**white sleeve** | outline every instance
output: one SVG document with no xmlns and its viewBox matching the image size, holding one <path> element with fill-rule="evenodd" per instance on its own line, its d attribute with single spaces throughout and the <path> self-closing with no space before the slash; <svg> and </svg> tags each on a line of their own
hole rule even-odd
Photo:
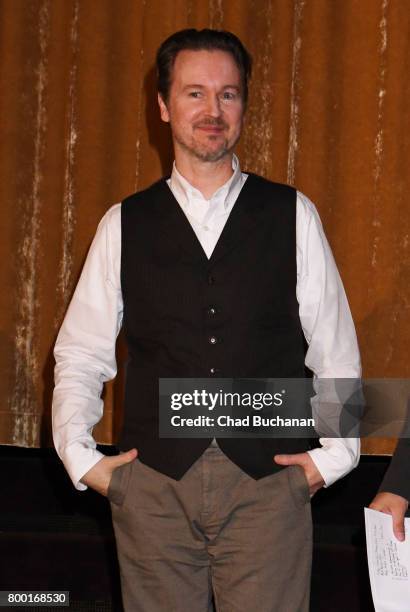
<svg viewBox="0 0 410 612">
<path fill-rule="evenodd" d="M 113 379 L 116 373 L 115 343 L 121 326 L 123 306 L 120 281 L 121 231 L 121 204 L 116 204 L 106 213 L 100 222 L 72 299 L 58 335 L 54 351 L 55 361 L 55 385 L 52 408 L 52 426 L 55 448 L 77 490 L 86 490 L 86 486 L 80 482 L 81 477 L 99 461 L 104 455 L 98 451 L 92 433 L 93 427 L 102 419 L 103 405 L 101 394 L 104 382 Z"/>
<path fill-rule="evenodd" d="M 317 378 L 352 378 L 357 380 L 361 375 L 361 364 L 356 334 L 350 310 L 342 282 L 315 206 L 306 196 L 298 192 L 297 197 L 297 267 L 298 271 L 297 294 L 301 324 L 308 346 L 305 363 L 314 373 L 314 388 L 318 391 Z M 320 438 L 321 447 L 308 451 L 317 468 L 328 486 L 356 467 L 360 456 L 360 440 L 356 438 Z M 316 395 L 312 402 L 320 402 L 320 397 Z"/>
</svg>

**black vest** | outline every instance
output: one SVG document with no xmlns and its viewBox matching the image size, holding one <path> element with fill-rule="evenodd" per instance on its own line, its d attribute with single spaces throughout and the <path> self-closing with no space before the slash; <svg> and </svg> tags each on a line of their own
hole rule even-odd
<svg viewBox="0 0 410 612">
<path fill-rule="evenodd" d="M 180 439 L 158 438 L 158 377 L 202 378 L 211 376 L 226 377 L 304 377 L 305 351 L 296 295 L 296 191 L 289 186 L 273 183 L 254 174 L 249 174 L 209 261 L 181 208 L 164 179 L 124 200 L 122 204 L 122 235 L 121 280 L 124 304 L 123 325 L 129 353 L 126 378 L 124 422 L 119 445 L 122 451 L 136 446 L 142 462 L 175 479 L 179 480 L 210 444 L 211 439 Z M 219 438 L 218 443 L 223 452 L 251 477 L 260 478 L 281 469 L 273 460 L 274 453 L 303 452 L 308 448 L 308 440 L 290 439 Z"/>
</svg>

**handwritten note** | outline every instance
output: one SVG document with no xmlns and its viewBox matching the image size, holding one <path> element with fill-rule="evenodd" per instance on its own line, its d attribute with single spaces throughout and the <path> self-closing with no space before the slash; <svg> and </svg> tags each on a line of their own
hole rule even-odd
<svg viewBox="0 0 410 612">
<path fill-rule="evenodd" d="M 365 507 L 366 539 L 369 571 L 373 600 L 376 612 L 410 612 L 410 519 L 405 519 L 406 540 L 400 543 L 395 537 L 393 533 L 391 516 Z"/>
</svg>

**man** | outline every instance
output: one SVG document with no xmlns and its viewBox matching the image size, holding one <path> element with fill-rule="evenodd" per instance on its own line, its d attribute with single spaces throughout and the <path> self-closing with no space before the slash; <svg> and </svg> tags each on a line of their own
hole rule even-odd
<svg viewBox="0 0 410 612">
<path fill-rule="evenodd" d="M 380 486 L 379 491 L 370 505 L 370 508 L 391 515 L 394 535 L 400 541 L 405 541 L 405 535 L 404 518 L 409 506 L 410 494 L 410 403 L 409 401 L 405 429 L 402 435 L 407 436 L 399 439 L 397 447 L 388 469 Z"/>
<path fill-rule="evenodd" d="M 57 341 L 53 423 L 55 446 L 78 490 L 90 486 L 110 499 L 120 565 L 124 607 L 129 612 L 194 611 L 212 610 L 212 592 L 218 612 L 248 611 L 257 605 L 261 612 L 308 611 L 312 544 L 310 498 L 321 486 L 331 484 L 358 464 L 359 447 L 357 439 L 321 439 L 322 447 L 309 451 L 306 439 L 165 439 L 158 436 L 158 379 L 162 377 L 303 377 L 305 364 L 322 378 L 360 376 L 360 360 L 354 328 L 343 287 L 314 205 L 296 190 L 241 171 L 233 149 L 240 136 L 245 114 L 252 59 L 237 37 L 229 32 L 182 30 L 163 42 L 157 55 L 159 109 L 163 121 L 170 123 L 175 156 L 172 174 L 110 209 L 102 219 Z M 116 376 L 114 343 L 122 323 L 129 351 L 125 397 L 125 419 L 119 446 L 123 454 L 107 458 L 97 451 L 90 431 L 102 416 L 101 390 L 103 382 Z M 303 333 L 310 347 L 305 356 Z"/>
</svg>

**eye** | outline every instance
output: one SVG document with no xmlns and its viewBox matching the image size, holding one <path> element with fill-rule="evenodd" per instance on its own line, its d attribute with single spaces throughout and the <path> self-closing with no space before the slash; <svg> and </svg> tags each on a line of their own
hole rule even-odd
<svg viewBox="0 0 410 612">
<path fill-rule="evenodd" d="M 236 98 L 236 94 L 232 92 L 228 92 L 228 91 L 223 93 L 223 99 L 226 100 L 234 100 Z"/>
<path fill-rule="evenodd" d="M 189 93 L 189 96 L 195 98 L 199 98 L 201 94 L 201 92 L 197 91 L 193 91 Z"/>
</svg>

